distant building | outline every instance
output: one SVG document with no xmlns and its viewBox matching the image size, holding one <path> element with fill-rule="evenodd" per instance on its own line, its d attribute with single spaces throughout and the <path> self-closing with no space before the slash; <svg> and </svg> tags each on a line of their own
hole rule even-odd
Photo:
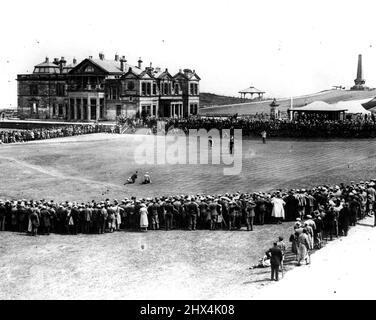
<svg viewBox="0 0 376 320">
<path fill-rule="evenodd" d="M 48 58 L 42 63 L 35 66 L 32 74 L 21 74 L 17 76 L 18 86 L 18 113 L 21 118 L 58 119 L 77 121 L 115 120 L 118 116 L 137 117 L 153 116 L 157 117 L 185 117 L 198 114 L 199 104 L 199 84 L 200 78 L 194 70 L 184 69 L 173 75 L 169 73 L 168 69 L 162 70 L 151 66 L 143 68 L 141 58 L 136 66 L 129 65 L 124 57 L 115 56 L 113 60 L 105 59 L 104 54 L 100 53 L 98 60 L 90 56 L 79 63 L 74 59 L 68 66 L 64 57 L 50 62 Z"/>
</svg>

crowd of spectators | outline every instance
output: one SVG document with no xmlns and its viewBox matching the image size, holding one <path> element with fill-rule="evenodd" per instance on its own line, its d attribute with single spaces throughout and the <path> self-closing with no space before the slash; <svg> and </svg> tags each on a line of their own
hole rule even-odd
<svg viewBox="0 0 376 320">
<path fill-rule="evenodd" d="M 183 119 L 168 119 L 166 128 L 178 128 L 187 133 L 189 129 L 204 129 L 208 130 L 213 129 L 241 129 L 243 136 L 259 136 L 262 131 L 266 131 L 269 137 L 315 138 L 333 138 L 337 137 L 344 138 L 363 138 L 376 137 L 376 120 L 374 116 L 366 117 L 354 117 L 349 119 L 339 120 L 331 120 L 326 117 L 317 116 L 313 117 L 304 116 L 293 120 L 285 119 L 272 119 L 258 115 L 243 117 L 236 116 L 228 117 L 190 117 Z"/>
<path fill-rule="evenodd" d="M 198 229 L 217 230 L 240 230 L 245 227 L 249 231 L 253 231 L 255 225 L 262 225 L 266 223 L 282 223 L 282 221 L 296 221 L 294 235 L 289 239 L 293 243 L 292 250 L 298 255 L 299 244 L 304 240 L 299 235 L 304 232 L 308 238 L 308 250 L 320 247 L 323 238 L 332 238 L 342 235 L 346 236 L 351 225 L 355 225 L 356 221 L 374 213 L 375 197 L 375 179 L 370 181 L 352 182 L 348 185 L 321 186 L 310 189 L 277 190 L 269 193 L 263 192 L 205 195 L 206 194 L 165 196 L 154 198 L 125 198 L 121 201 L 115 200 L 92 201 L 84 203 L 66 201 L 59 203 L 52 200 L 0 200 L 0 232 L 5 230 L 23 232 L 47 234 L 51 232 L 66 234 L 89 233 L 98 234 L 120 230 L 138 230 L 179 229 L 194 230 Z"/>
<path fill-rule="evenodd" d="M 28 130 L 20 129 L 8 129 L 0 128 L 0 143 L 13 143 L 30 141 L 47 139 L 79 135 L 95 133 L 101 132 L 114 133 L 120 133 L 120 126 L 116 125 L 110 126 L 106 125 L 94 124 L 88 124 L 82 125 L 55 126 L 48 128 L 36 128 Z"/>
</svg>

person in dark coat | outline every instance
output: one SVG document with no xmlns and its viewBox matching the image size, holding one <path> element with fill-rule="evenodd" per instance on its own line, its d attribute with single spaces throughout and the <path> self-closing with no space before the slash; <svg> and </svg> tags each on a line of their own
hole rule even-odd
<svg viewBox="0 0 376 320">
<path fill-rule="evenodd" d="M 281 264 L 283 256 L 281 249 L 278 246 L 277 242 L 273 242 L 273 247 L 269 249 L 266 253 L 269 258 L 270 256 L 271 270 L 271 278 L 272 282 L 273 280 L 278 281 L 279 279 L 279 271 Z"/>
<path fill-rule="evenodd" d="M 5 225 L 6 209 L 5 204 L 1 199 L 0 202 L 0 231 L 5 231 Z"/>
<path fill-rule="evenodd" d="M 50 213 L 47 208 L 46 206 L 43 206 L 40 211 L 41 217 L 43 221 L 43 234 L 49 235 L 50 233 L 51 222 Z"/>
<path fill-rule="evenodd" d="M 338 221 L 339 225 L 339 233 L 342 234 L 342 232 L 344 236 L 347 236 L 350 225 L 351 219 L 351 214 L 348 203 L 345 203 L 342 209 L 340 210 L 339 215 Z"/>
<path fill-rule="evenodd" d="M 195 199 L 196 198 L 192 197 L 187 205 L 187 208 L 189 225 L 188 229 L 191 230 L 196 230 L 197 218 L 199 214 L 199 207 L 197 203 L 196 204 Z"/>
<path fill-rule="evenodd" d="M 245 210 L 246 223 L 247 227 L 247 231 L 253 231 L 253 224 L 255 215 L 255 211 L 256 203 L 251 199 L 247 202 Z"/>
<path fill-rule="evenodd" d="M 19 232 L 24 232 L 26 229 L 27 231 L 27 223 L 28 221 L 27 216 L 27 209 L 24 202 L 21 202 L 18 206 L 18 214 L 17 212 L 18 220 L 18 228 Z"/>
<path fill-rule="evenodd" d="M 260 225 L 264 225 L 265 219 L 265 215 L 267 211 L 267 202 L 263 199 L 264 198 L 260 196 L 257 198 L 256 205 L 256 209 L 258 214 L 258 218 Z"/>
<path fill-rule="evenodd" d="M 31 223 L 31 234 L 32 236 L 36 236 L 37 235 L 37 231 L 40 224 L 39 221 L 40 221 L 39 218 L 37 211 L 38 210 L 32 210 L 30 215 L 29 218 L 29 219 Z"/>
<path fill-rule="evenodd" d="M 288 196 L 284 198 L 285 203 L 286 201 L 285 210 L 285 216 L 287 221 L 292 221 L 296 219 L 299 215 L 298 209 L 299 203 L 298 199 L 293 195 L 293 191 L 291 189 Z"/>
</svg>

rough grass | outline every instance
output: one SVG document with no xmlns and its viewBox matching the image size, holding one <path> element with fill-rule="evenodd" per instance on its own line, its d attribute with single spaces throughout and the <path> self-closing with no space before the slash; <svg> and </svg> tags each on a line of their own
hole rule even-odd
<svg viewBox="0 0 376 320">
<path fill-rule="evenodd" d="M 34 237 L 8 232 L 0 232 L 0 270 L 2 277 L 0 284 L 0 299 L 209 299 L 216 298 L 227 299 L 238 294 L 247 292 L 251 293 L 269 282 L 269 268 L 248 270 L 279 235 L 283 235 L 288 239 L 291 229 L 291 222 L 280 225 L 272 225 L 256 226 L 254 232 L 240 231 L 150 231 L 146 233 L 128 232 L 117 232 L 112 234 L 67 236 L 60 235 L 40 236 Z"/>
</svg>

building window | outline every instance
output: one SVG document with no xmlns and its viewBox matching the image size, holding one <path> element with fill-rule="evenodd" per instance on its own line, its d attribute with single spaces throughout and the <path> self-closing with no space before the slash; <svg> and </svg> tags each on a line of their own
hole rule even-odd
<svg viewBox="0 0 376 320">
<path fill-rule="evenodd" d="M 141 108 L 141 117 L 143 117 L 143 118 L 151 115 L 151 106 L 149 105 L 143 105 Z"/>
<path fill-rule="evenodd" d="M 64 96 L 65 94 L 65 85 L 61 83 L 57 83 L 59 84 L 56 84 L 56 95 L 59 96 Z"/>
<path fill-rule="evenodd" d="M 93 66 L 87 66 L 84 71 L 85 72 L 89 73 L 93 73 L 94 71 L 94 70 Z"/>
<path fill-rule="evenodd" d="M 63 116 L 63 104 L 59 104 L 58 107 L 58 116 Z"/>
<path fill-rule="evenodd" d="M 38 85 L 34 84 L 31 84 L 29 88 L 30 90 L 30 95 L 38 95 Z"/>
<path fill-rule="evenodd" d="M 119 97 L 118 92 L 118 88 L 116 87 L 110 87 L 109 90 L 109 99 L 112 100 L 117 100 Z"/>
<path fill-rule="evenodd" d="M 100 119 L 103 119 L 104 117 L 104 99 L 102 98 L 100 98 Z"/>
<path fill-rule="evenodd" d="M 196 104 L 190 104 L 190 114 L 193 115 L 197 115 L 198 113 L 198 105 Z"/>
<path fill-rule="evenodd" d="M 83 98 L 83 117 L 86 121 L 88 117 L 87 110 L 88 112 L 88 100 L 87 98 Z"/>
<path fill-rule="evenodd" d="M 141 93 L 142 95 L 146 95 L 146 83 L 142 82 L 141 89 L 142 92 Z"/>
<path fill-rule="evenodd" d="M 81 119 L 81 99 L 79 98 L 77 99 L 76 100 L 77 115 L 77 119 Z"/>
<path fill-rule="evenodd" d="M 135 86 L 133 81 L 129 81 L 127 85 L 127 89 L 130 90 L 134 90 Z"/>
<path fill-rule="evenodd" d="M 157 84 L 155 83 L 153 83 L 153 95 L 156 95 L 157 93 Z"/>
<path fill-rule="evenodd" d="M 163 86 L 164 89 L 163 90 L 164 95 L 168 95 L 168 83 L 164 83 Z"/>
<path fill-rule="evenodd" d="M 158 115 L 156 113 L 156 105 L 153 105 L 153 110 L 152 108 L 153 112 L 153 116 L 154 116 Z"/>
<path fill-rule="evenodd" d="M 146 85 L 146 87 L 147 95 L 151 95 L 151 83 L 148 82 Z"/>
<path fill-rule="evenodd" d="M 120 116 L 121 114 L 121 105 L 117 105 L 116 108 L 116 116 Z"/>
<path fill-rule="evenodd" d="M 175 87 L 174 91 L 175 89 L 175 94 L 178 95 L 180 90 L 179 89 L 179 84 L 177 83 L 176 82 Z"/>
</svg>

